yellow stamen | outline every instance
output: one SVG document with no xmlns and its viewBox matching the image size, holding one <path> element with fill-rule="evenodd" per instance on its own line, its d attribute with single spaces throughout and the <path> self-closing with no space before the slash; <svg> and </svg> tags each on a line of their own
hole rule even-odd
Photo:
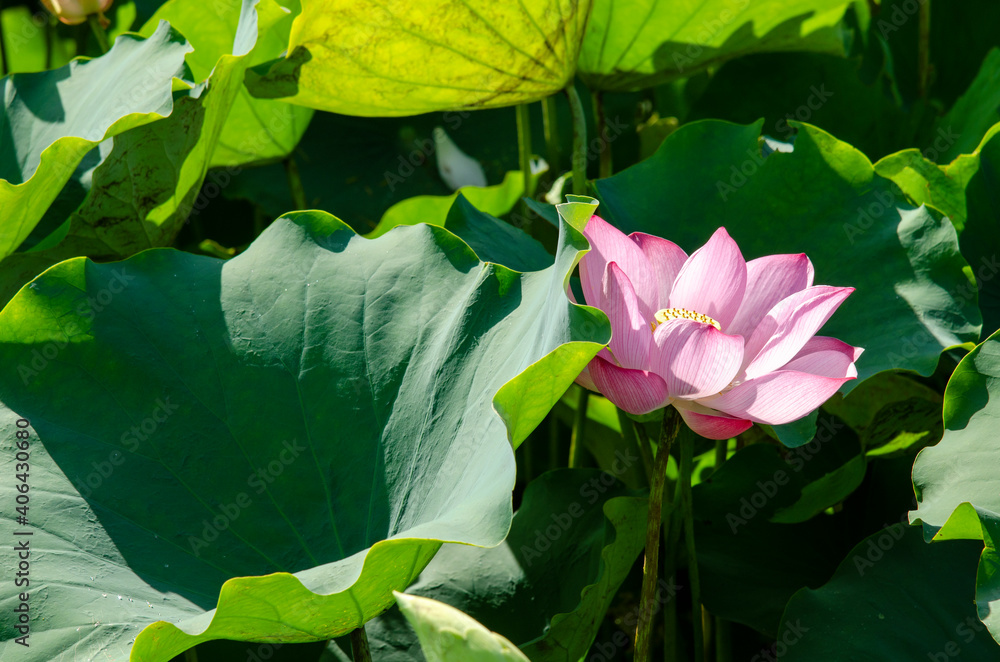
<svg viewBox="0 0 1000 662">
<path fill-rule="evenodd" d="M 654 332 L 658 325 L 674 319 L 686 319 L 703 323 L 710 325 L 721 331 L 721 325 L 714 319 L 704 314 L 682 308 L 671 308 L 669 309 L 662 309 L 655 313 L 655 321 L 651 322 L 651 330 Z"/>
</svg>

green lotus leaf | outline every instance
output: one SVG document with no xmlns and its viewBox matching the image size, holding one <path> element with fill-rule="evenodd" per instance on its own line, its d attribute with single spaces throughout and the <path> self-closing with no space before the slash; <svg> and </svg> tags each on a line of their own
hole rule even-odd
<svg viewBox="0 0 1000 662">
<path fill-rule="evenodd" d="M 343 635 L 393 604 L 392 590 L 407 587 L 444 542 L 499 545 L 510 527 L 515 446 L 523 440 L 611 335 L 603 313 L 568 302 L 564 286 L 587 242 L 571 226 L 564 226 L 554 266 L 524 275 L 479 260 L 459 238 L 436 226 L 413 225 L 369 241 L 324 212 L 300 212 L 276 220 L 243 254 L 226 262 L 165 249 L 148 250 L 122 263 L 97 264 L 81 258 L 59 263 L 21 290 L 0 313 L 0 363 L 13 367 L 0 378 L 0 441 L 4 471 L 14 472 L 17 420 L 28 419 L 31 432 L 31 514 L 34 576 L 45 578 L 34 603 L 31 649 L 21 650 L 8 619 L 0 627 L 0 657 L 14 650 L 24 660 L 50 660 L 69 650 L 82 659 L 164 661 L 201 642 L 218 639 L 300 643 Z M 3 533 L 11 540 L 15 513 L 3 512 Z M 0 498 L 14 502 L 15 485 L 5 481 Z"/>
<path fill-rule="evenodd" d="M 37 73 L 15 74 L 2 79 L 3 106 L 0 113 L 0 204 L 5 214 L 0 223 L 0 259 L 15 251 L 34 229 L 87 152 L 103 140 L 170 115 L 173 108 L 171 79 L 184 73 L 184 55 L 191 50 L 186 41 L 166 24 L 161 24 L 147 40 L 131 35 L 121 35 L 106 55 L 90 60 L 78 59 L 59 69 Z"/>
<path fill-rule="evenodd" d="M 342 114 L 369 116 L 405 116 L 442 110 L 475 109 L 514 105 L 542 99 L 563 89 L 572 80 L 590 4 L 589 0 L 547 0 L 529 3 L 499 3 L 482 0 L 430 0 L 417 6 L 405 0 L 390 0 L 376 5 L 337 0 L 304 0 L 292 27 L 287 57 L 251 69 L 246 82 L 252 94 L 265 98 L 281 97 L 290 102 Z"/>
<path fill-rule="evenodd" d="M 1000 331 L 979 345 L 961 361 L 952 375 L 945 392 L 944 409 L 945 432 L 939 444 L 921 451 L 913 466 L 913 484 L 919 503 L 910 520 L 924 524 L 925 537 L 935 540 L 962 539 L 983 540 L 986 546 L 980 560 L 976 589 L 979 617 L 987 624 L 995 639 L 1000 640 L 1000 552 L 1000 479 L 993 470 L 1000 459 L 1000 439 L 996 436 L 998 378 L 1000 374 Z"/>
<path fill-rule="evenodd" d="M 644 547 L 647 499 L 628 490 L 611 475 L 594 469 L 558 469 L 544 473 L 527 486 L 522 504 L 515 514 L 508 537 L 500 546 L 490 549 L 446 544 L 406 593 L 440 601 L 460 610 L 512 641 L 534 662 L 575 661 L 585 656 L 614 595 Z M 407 662 L 420 654 L 413 634 L 394 609 L 366 625 L 374 658 L 386 662 Z M 638 455 L 621 458 L 617 466 L 619 473 L 641 463 Z M 665 581 L 662 596 L 673 595 L 672 585 Z"/>
<path fill-rule="evenodd" d="M 849 3 L 842 0 L 712 0 L 694 3 L 648 2 L 644 0 L 594 0 L 579 60 L 579 72 L 591 88 L 606 90 L 636 90 L 692 75 L 741 55 L 764 51 L 803 50 L 843 53 L 843 40 L 839 25 Z"/>
<path fill-rule="evenodd" d="M 430 662 L 529 662 L 529 658 L 522 653 L 509 641 L 499 634 L 492 632 L 459 610 L 433 599 L 395 593 L 401 611 L 416 631 L 426 659 Z"/>
<path fill-rule="evenodd" d="M 852 549 L 827 585 L 814 589 L 803 589 L 791 599 L 782 618 L 782 628 L 772 653 L 789 662 L 816 662 L 870 659 L 943 660 L 984 661 L 999 659 L 1000 649 L 976 617 L 971 580 L 980 545 L 966 541 L 927 545 L 923 542 L 919 531 L 896 523 L 871 535 Z"/>
<path fill-rule="evenodd" d="M 778 631 L 781 615 L 790 597 L 804 586 L 817 587 L 827 580 L 849 547 L 842 527 L 834 518 L 821 514 L 823 510 L 844 500 L 858 487 L 865 475 L 865 464 L 857 437 L 840 419 L 823 414 L 814 443 L 784 452 L 772 444 L 753 444 L 735 453 L 716 472 L 693 488 L 694 521 L 703 600 L 707 609 L 721 618 L 742 623 L 772 635 Z"/>
<path fill-rule="evenodd" d="M 229 184 L 239 167 L 207 173 L 210 156 L 232 120 L 231 110 L 241 97 L 243 71 L 256 51 L 255 36 L 273 34 L 271 27 L 287 20 L 287 12 L 272 0 L 250 2 L 244 7 L 238 39 L 228 44 L 229 53 L 212 60 L 216 68 L 205 72 L 200 65 L 192 69 L 209 77 L 208 81 L 190 90 L 177 92 L 170 117 L 127 131 L 90 153 L 84 161 L 96 160 L 88 169 L 79 166 L 37 229 L 20 248 L 33 251 L 30 257 L 14 254 L 4 260 L 0 277 L 0 302 L 6 302 L 22 285 L 50 265 L 81 254 L 100 260 L 121 259 L 147 248 L 170 245 L 189 216 L 198 216 L 210 198 Z M 230 34 L 223 23 L 221 32 Z M 237 16 L 231 16 L 234 27 Z"/>
<path fill-rule="evenodd" d="M 241 66 L 252 66 L 276 57 L 287 48 L 295 6 L 289 10 L 286 3 L 266 2 L 260 5 L 261 15 L 256 42 L 240 43 L 247 35 L 240 35 L 238 30 L 241 13 L 241 0 L 210 2 L 202 0 L 170 0 L 159 8 L 142 29 L 143 34 L 152 31 L 159 20 L 165 20 L 184 35 L 196 50 L 186 58 L 197 81 L 213 77 L 217 85 L 222 74 L 235 79 L 236 96 L 232 99 L 210 155 L 209 167 L 227 167 L 233 170 L 246 164 L 284 157 L 292 151 L 305 131 L 313 114 L 313 110 L 278 101 L 253 98 L 242 84 L 243 70 L 223 71 L 214 72 L 224 56 L 253 49 Z"/>
</svg>

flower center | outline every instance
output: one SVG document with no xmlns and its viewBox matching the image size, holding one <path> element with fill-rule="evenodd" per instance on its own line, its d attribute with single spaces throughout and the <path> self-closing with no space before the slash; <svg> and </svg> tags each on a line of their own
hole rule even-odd
<svg viewBox="0 0 1000 662">
<path fill-rule="evenodd" d="M 651 330 L 654 332 L 657 326 L 671 320 L 678 319 L 686 319 L 710 325 L 721 331 L 721 325 L 714 319 L 704 314 L 682 308 L 671 308 L 669 309 L 662 309 L 655 313 L 654 320 L 651 324 Z"/>
</svg>

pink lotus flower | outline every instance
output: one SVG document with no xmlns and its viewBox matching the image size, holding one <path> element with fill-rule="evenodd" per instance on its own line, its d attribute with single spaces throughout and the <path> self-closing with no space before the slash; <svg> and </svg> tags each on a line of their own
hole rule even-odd
<svg viewBox="0 0 1000 662">
<path fill-rule="evenodd" d="M 592 247 L 579 264 L 585 303 L 602 309 L 610 318 L 613 334 L 610 344 L 595 357 L 577 380 L 583 386 L 600 392 L 629 414 L 644 414 L 669 405 L 676 407 L 691 430 L 708 439 L 726 439 L 747 430 L 753 423 L 782 424 L 796 420 L 816 409 L 857 373 L 854 363 L 863 351 L 834 338 L 814 335 L 854 289 L 847 287 L 813 286 L 814 270 L 806 255 L 771 255 L 747 262 L 724 228 L 717 230 L 707 244 L 689 256 L 673 242 L 640 232 L 627 236 L 595 215 L 584 232 Z"/>
</svg>

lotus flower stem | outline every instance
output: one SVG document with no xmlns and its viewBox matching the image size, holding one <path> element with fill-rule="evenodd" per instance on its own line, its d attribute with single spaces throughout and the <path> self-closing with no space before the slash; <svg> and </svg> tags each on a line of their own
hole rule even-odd
<svg viewBox="0 0 1000 662">
<path fill-rule="evenodd" d="M 295 210 L 302 210 L 307 208 L 307 203 L 304 189 L 296 163 L 293 156 L 289 155 L 284 161 L 284 163 L 289 189 Z"/>
<path fill-rule="evenodd" d="M 572 81 L 565 89 L 569 102 L 571 114 L 573 121 L 573 147 L 572 158 L 573 180 L 573 194 L 583 196 L 586 192 L 586 167 L 587 161 L 586 146 L 587 142 L 586 127 L 586 121 L 581 100 Z"/>
<path fill-rule="evenodd" d="M 184 652 L 184 658 L 185 662 L 198 662 L 197 648 L 195 647 L 189 649 Z"/>
<path fill-rule="evenodd" d="M 721 618 L 715 617 L 715 636 L 716 662 L 732 662 L 731 633 L 730 622 Z"/>
<path fill-rule="evenodd" d="M 543 128 L 545 137 L 547 157 L 550 165 L 551 171 L 557 175 L 561 172 L 561 150 L 558 131 L 558 120 L 556 98 L 553 94 L 542 101 L 543 119 Z"/>
<path fill-rule="evenodd" d="M 364 626 L 363 624 L 351 632 L 350 637 L 353 662 L 372 662 L 369 644 Z"/>
<path fill-rule="evenodd" d="M 532 188 L 531 159 L 532 152 L 529 104 L 521 104 L 516 107 L 517 130 L 519 151 L 520 168 L 522 175 L 524 196 L 530 198 L 535 194 Z"/>
<path fill-rule="evenodd" d="M 656 610 L 655 600 L 659 559 L 659 551 L 663 494 L 670 449 L 680 427 L 680 418 L 674 407 L 665 407 L 663 416 L 654 467 L 652 483 L 650 487 L 645 554 L 642 585 L 635 644 L 634 662 L 648 662 L 650 650 L 650 638 L 652 627 L 652 617 Z"/>
<path fill-rule="evenodd" d="M 725 461 L 726 461 L 728 453 L 728 446 L 729 440 L 717 440 L 715 446 L 715 460 L 713 469 L 713 473 L 718 470 Z"/>
<path fill-rule="evenodd" d="M 927 0 L 919 4 L 918 17 L 918 94 L 921 99 L 927 99 L 930 68 L 929 53 L 931 1 Z"/>
<path fill-rule="evenodd" d="M 95 36 L 102 53 L 107 53 L 110 49 L 108 38 L 104 28 L 101 24 L 99 13 L 92 13 L 87 16 L 87 20 Z"/>
<path fill-rule="evenodd" d="M 670 502 L 671 508 L 666 519 L 663 536 L 666 547 L 666 556 L 664 566 L 664 572 L 668 582 L 673 582 L 676 575 L 677 556 L 678 544 L 682 527 L 679 509 L 681 502 L 681 480 L 676 480 L 673 497 Z M 678 633 L 677 600 L 671 598 L 667 603 L 664 610 L 664 662 L 676 662 L 682 658 L 678 653 Z"/>
<path fill-rule="evenodd" d="M 47 70 L 52 68 L 53 52 L 55 37 L 55 26 L 52 17 L 49 17 L 45 24 L 45 53 L 44 68 Z"/>
<path fill-rule="evenodd" d="M 0 76 L 6 75 L 8 71 L 7 55 L 2 26 L 2 16 L 0 16 Z"/>
<path fill-rule="evenodd" d="M 681 487 L 681 501 L 680 506 L 683 510 L 683 520 L 686 546 L 688 558 L 688 575 L 691 592 L 692 612 L 692 622 L 694 633 L 694 661 L 701 662 L 704 658 L 703 632 L 702 621 L 702 608 L 700 598 L 700 581 L 698 569 L 693 527 L 693 520 L 691 480 L 693 464 L 693 456 L 695 435 L 691 433 L 682 436 L 680 444 L 680 458 L 679 479 Z"/>
<path fill-rule="evenodd" d="M 611 142 L 607 139 L 606 126 L 606 119 L 603 100 L 603 92 L 597 91 L 593 95 L 596 130 L 601 144 L 601 148 L 599 162 L 599 177 L 602 178 L 610 177 L 612 173 L 612 159 Z"/>
<path fill-rule="evenodd" d="M 569 468 L 577 468 L 581 466 L 584 450 L 582 439 L 583 429 L 586 423 L 588 402 L 589 402 L 589 392 L 586 388 L 581 388 L 573 423 L 571 434 L 569 460 Z"/>
</svg>

